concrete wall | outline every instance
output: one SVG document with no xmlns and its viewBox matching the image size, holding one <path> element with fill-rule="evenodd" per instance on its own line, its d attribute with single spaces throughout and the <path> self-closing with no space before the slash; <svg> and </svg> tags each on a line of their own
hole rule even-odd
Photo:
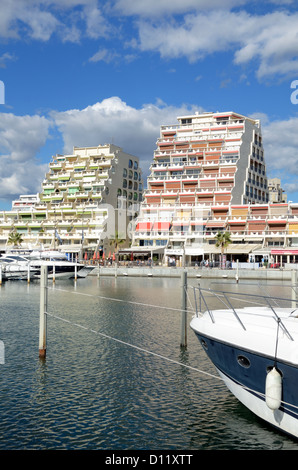
<svg viewBox="0 0 298 470">
<path fill-rule="evenodd" d="M 172 267 L 169 268 L 165 267 L 117 267 L 119 268 L 112 267 L 96 267 L 91 275 L 102 276 L 106 276 L 123 277 L 127 276 L 134 277 L 180 277 L 184 268 Z M 239 269 L 238 275 L 239 281 L 251 279 L 268 281 L 266 280 L 292 281 L 292 270 L 281 269 L 261 269 Z M 186 268 L 188 278 L 207 279 L 215 279 L 220 280 L 225 279 L 236 280 L 236 270 L 229 269 L 229 270 L 214 269 Z"/>
</svg>

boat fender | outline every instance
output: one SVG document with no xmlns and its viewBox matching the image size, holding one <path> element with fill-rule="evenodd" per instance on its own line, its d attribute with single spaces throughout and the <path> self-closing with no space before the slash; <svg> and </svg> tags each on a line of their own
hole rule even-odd
<svg viewBox="0 0 298 470">
<path fill-rule="evenodd" d="M 269 371 L 266 378 L 265 395 L 266 399 L 266 403 L 269 408 L 273 410 L 277 410 L 281 405 L 282 391 L 282 379 L 281 374 L 277 371 L 275 367 L 273 367 L 270 372 Z"/>
</svg>

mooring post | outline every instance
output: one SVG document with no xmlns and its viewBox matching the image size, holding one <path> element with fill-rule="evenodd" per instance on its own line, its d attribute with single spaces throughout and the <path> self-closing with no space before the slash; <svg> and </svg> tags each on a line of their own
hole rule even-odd
<svg viewBox="0 0 298 470">
<path fill-rule="evenodd" d="M 240 282 L 239 281 L 239 261 L 237 258 L 236 276 L 235 275 L 236 283 Z"/>
<path fill-rule="evenodd" d="M 291 295 L 292 301 L 292 308 L 296 308 L 297 295 L 296 291 L 297 287 L 297 272 L 296 270 L 292 270 L 291 274 L 292 282 L 291 289 L 292 297 Z"/>
<path fill-rule="evenodd" d="M 187 306 L 187 272 L 183 269 L 181 276 L 181 339 L 180 346 L 182 347 L 186 347 L 187 345 L 187 310 L 186 312 Z"/>
<path fill-rule="evenodd" d="M 46 351 L 47 329 L 47 317 L 46 319 L 47 311 L 47 303 L 48 293 L 47 288 L 48 270 L 47 266 L 41 266 L 40 290 L 40 315 L 39 338 L 39 357 L 44 359 L 46 355 Z"/>
</svg>

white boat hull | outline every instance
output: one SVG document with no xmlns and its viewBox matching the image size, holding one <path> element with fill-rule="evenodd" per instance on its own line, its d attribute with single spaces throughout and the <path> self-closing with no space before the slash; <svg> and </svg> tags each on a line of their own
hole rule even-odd
<svg viewBox="0 0 298 470">
<path fill-rule="evenodd" d="M 8 253 L 0 258 L 3 266 L 3 272 L 7 279 L 18 279 L 28 277 L 40 278 L 40 270 L 42 266 L 48 266 L 48 279 L 59 279 L 82 278 L 86 277 L 95 268 L 92 266 L 86 265 L 69 261 L 65 255 L 59 252 L 51 251 L 47 251 L 43 252 L 34 252 L 26 255 L 19 253 Z"/>
<path fill-rule="evenodd" d="M 264 398 L 260 398 L 244 388 L 244 387 L 236 383 L 219 370 L 217 369 L 218 373 L 223 380 L 225 384 L 232 394 L 246 407 L 257 416 L 280 431 L 291 435 L 298 438 L 298 432 L 297 417 L 295 418 L 289 415 L 280 409 L 272 410 L 266 405 Z"/>
<path fill-rule="evenodd" d="M 208 310 L 194 316 L 190 325 L 197 336 L 201 345 L 212 362 L 228 388 L 238 400 L 257 416 L 281 431 L 298 439 L 298 310 L 294 307 L 275 307 L 269 306 Z M 268 386 L 270 380 L 273 376 L 272 372 L 276 372 L 280 383 L 280 388 L 273 389 Z M 280 396 L 274 395 L 279 390 Z M 276 403 L 275 409 L 270 405 Z"/>
</svg>

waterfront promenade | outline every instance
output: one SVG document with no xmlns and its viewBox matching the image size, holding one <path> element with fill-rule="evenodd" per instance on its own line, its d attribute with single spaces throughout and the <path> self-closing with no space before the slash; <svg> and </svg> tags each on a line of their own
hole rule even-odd
<svg viewBox="0 0 298 470">
<path fill-rule="evenodd" d="M 177 278 L 181 277 L 182 271 L 186 270 L 188 278 L 207 279 L 215 279 L 219 280 L 228 279 L 237 281 L 237 273 L 238 275 L 238 281 L 248 280 L 273 281 L 277 280 L 282 281 L 291 281 L 293 278 L 293 273 L 297 273 L 297 265 L 292 265 L 288 264 L 284 268 L 278 269 L 269 268 L 241 269 L 221 269 L 217 268 L 181 267 L 169 267 L 155 266 L 151 267 L 147 266 L 112 266 L 102 267 L 104 266 L 95 267 L 90 275 L 105 276 L 123 277 L 127 276 L 132 277 L 162 277 Z"/>
</svg>

